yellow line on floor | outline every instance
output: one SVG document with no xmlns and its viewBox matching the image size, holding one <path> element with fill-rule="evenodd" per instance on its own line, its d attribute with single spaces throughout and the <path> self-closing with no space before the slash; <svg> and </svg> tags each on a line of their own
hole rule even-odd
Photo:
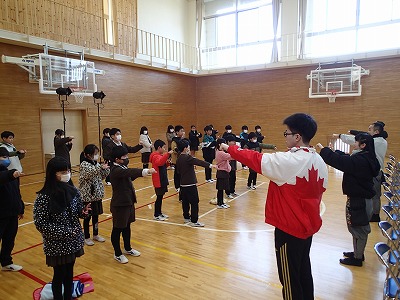
<svg viewBox="0 0 400 300">
<path fill-rule="evenodd" d="M 195 258 L 180 254 L 158 247 L 137 241 L 138 240 L 133 240 L 133 242 L 137 244 L 157 251 L 170 255 L 184 259 L 184 260 L 192 262 L 212 268 L 220 271 L 233 274 L 242 277 L 259 282 L 265 284 L 266 284 L 272 287 L 281 289 L 283 287 L 279 284 L 273 283 L 265 281 L 249 275 L 233 270 L 229 269 L 209 263 L 206 262 Z"/>
</svg>

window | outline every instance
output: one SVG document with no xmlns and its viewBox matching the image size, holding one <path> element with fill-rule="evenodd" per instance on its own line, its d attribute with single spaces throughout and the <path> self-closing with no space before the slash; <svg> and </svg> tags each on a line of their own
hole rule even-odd
<svg viewBox="0 0 400 300">
<path fill-rule="evenodd" d="M 114 15 L 113 6 L 112 0 L 103 0 L 103 7 L 104 27 L 105 43 L 111 45 L 115 45 Z"/>
<path fill-rule="evenodd" d="M 270 61 L 274 36 L 272 17 L 272 0 L 205 0 L 205 17 L 204 21 L 205 33 L 204 37 L 206 48 L 203 52 L 207 66 L 214 68 L 262 64 Z M 280 26 L 279 24 L 277 36 L 280 44 Z"/>
<path fill-rule="evenodd" d="M 372 0 L 308 0 L 307 7 L 305 53 L 307 58 L 349 54 L 354 53 L 376 51 L 396 48 L 400 48 L 400 41 L 397 36 L 400 31 L 400 0 L 384 0 L 380 1 Z"/>
</svg>

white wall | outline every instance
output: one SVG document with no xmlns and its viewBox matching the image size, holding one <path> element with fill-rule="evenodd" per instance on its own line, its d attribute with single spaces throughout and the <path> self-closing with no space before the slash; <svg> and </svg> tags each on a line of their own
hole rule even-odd
<svg viewBox="0 0 400 300">
<path fill-rule="evenodd" d="M 196 42 L 196 0 L 137 0 L 137 13 L 138 29 L 139 29 L 178 41 L 191 46 L 195 46 Z"/>
</svg>

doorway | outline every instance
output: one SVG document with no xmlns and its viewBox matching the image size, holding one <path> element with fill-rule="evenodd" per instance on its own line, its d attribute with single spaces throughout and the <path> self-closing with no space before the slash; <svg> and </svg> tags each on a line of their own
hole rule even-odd
<svg viewBox="0 0 400 300">
<path fill-rule="evenodd" d="M 85 110 L 65 110 L 66 126 L 66 136 L 74 136 L 74 139 L 72 140 L 73 146 L 70 152 L 71 161 L 71 165 L 75 166 L 80 164 L 80 155 L 84 147 L 84 138 L 86 135 L 83 126 L 84 122 Z M 59 110 L 49 110 L 41 109 L 41 124 L 42 144 L 43 152 L 46 158 L 54 156 L 54 138 L 56 129 L 63 129 L 63 121 L 62 112 Z"/>
</svg>

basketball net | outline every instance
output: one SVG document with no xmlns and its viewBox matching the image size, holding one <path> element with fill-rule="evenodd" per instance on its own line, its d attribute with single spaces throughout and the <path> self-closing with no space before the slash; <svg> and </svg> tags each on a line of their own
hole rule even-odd
<svg viewBox="0 0 400 300">
<path fill-rule="evenodd" d="M 335 91 L 330 91 L 332 92 L 327 92 L 327 98 L 328 96 L 329 103 L 335 103 L 336 98 L 337 94 L 337 92 Z"/>
<path fill-rule="evenodd" d="M 83 92 L 83 88 L 81 87 L 74 87 L 76 88 L 72 88 L 70 89 L 74 92 L 72 94 L 75 98 L 76 103 L 83 103 L 83 98 L 85 97 L 85 93 Z"/>
</svg>

